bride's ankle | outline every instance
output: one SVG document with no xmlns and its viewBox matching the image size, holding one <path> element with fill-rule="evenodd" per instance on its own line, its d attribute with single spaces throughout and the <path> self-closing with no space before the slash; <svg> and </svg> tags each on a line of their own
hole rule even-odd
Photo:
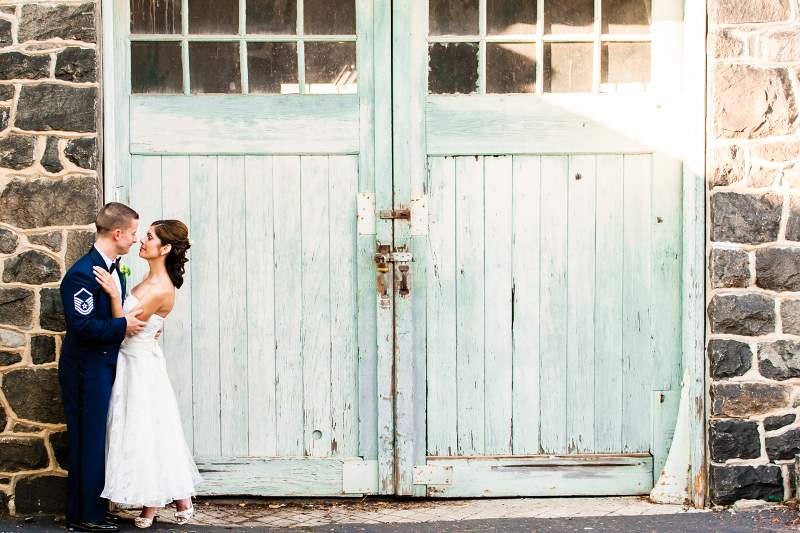
<svg viewBox="0 0 800 533">
<path fill-rule="evenodd" d="M 175 502 L 176 510 L 176 511 L 181 512 L 185 511 L 191 508 L 192 508 L 192 503 L 190 499 L 186 499 L 188 500 L 179 500 Z"/>
<path fill-rule="evenodd" d="M 157 508 L 153 507 L 142 507 L 141 514 L 140 512 L 140 517 L 147 518 L 151 518 L 155 516 L 157 512 Z"/>
</svg>

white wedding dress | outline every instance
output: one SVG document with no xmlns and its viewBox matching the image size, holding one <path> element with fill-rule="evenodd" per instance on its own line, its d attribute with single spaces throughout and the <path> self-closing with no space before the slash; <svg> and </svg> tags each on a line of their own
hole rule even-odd
<svg viewBox="0 0 800 533">
<path fill-rule="evenodd" d="M 176 399 L 168 377 L 164 355 L 154 336 L 163 325 L 165 319 L 153 313 L 143 331 L 136 335 L 125 339 L 120 348 L 114 384 L 112 390 L 107 422 L 105 486 L 101 496 L 118 504 L 162 507 L 173 501 L 190 497 L 196 494 L 196 487 L 202 480 L 185 440 Z M 126 313 L 133 309 L 139 301 L 131 294 L 126 300 L 123 309 Z"/>
</svg>

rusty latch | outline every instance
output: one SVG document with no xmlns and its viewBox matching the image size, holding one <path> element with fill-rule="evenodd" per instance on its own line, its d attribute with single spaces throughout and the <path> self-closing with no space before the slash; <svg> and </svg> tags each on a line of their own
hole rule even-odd
<svg viewBox="0 0 800 533">
<path fill-rule="evenodd" d="M 388 210 L 381 210 L 379 213 L 379 219 L 397 219 L 410 220 L 411 216 L 411 211 L 407 208 L 400 208 L 402 209 Z"/>
</svg>

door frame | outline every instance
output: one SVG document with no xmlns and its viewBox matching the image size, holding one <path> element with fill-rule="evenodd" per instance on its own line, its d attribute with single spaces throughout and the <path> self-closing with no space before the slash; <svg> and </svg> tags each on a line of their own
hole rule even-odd
<svg viewBox="0 0 800 533">
<path fill-rule="evenodd" d="M 682 355 L 683 375 L 681 406 L 688 426 L 683 433 L 685 439 L 673 441 L 673 448 L 683 451 L 668 470 L 678 481 L 671 492 L 677 497 L 686 492 L 696 507 L 705 507 L 707 487 L 706 441 L 705 276 L 706 253 L 705 178 L 707 87 L 706 31 L 707 21 L 707 0 L 684 0 L 684 23 L 683 86 L 687 113 L 683 173 Z M 411 466 L 425 461 L 425 394 L 414 394 L 425 389 L 424 350 L 415 349 L 413 330 L 425 325 L 411 322 L 414 301 L 399 299 L 388 308 L 377 302 L 377 339 L 378 375 L 373 389 L 379 398 L 376 428 L 391 429 L 390 434 L 377 435 L 379 494 L 401 493 L 424 495 L 403 472 L 412 472 Z M 382 95 L 394 94 L 394 98 L 375 98 L 373 106 L 361 107 L 362 122 L 370 123 L 374 152 L 360 156 L 360 164 L 373 178 L 421 170 L 425 165 L 411 165 L 417 169 L 393 167 L 393 154 L 398 149 L 412 150 L 412 157 L 424 159 L 424 130 L 398 132 L 393 120 L 410 120 L 409 108 L 418 103 L 413 93 L 394 84 L 393 70 L 401 63 L 392 54 L 392 0 L 373 0 L 373 42 L 361 45 L 371 48 L 374 60 L 372 78 L 365 77 L 364 65 L 360 65 L 359 93 Z M 99 135 L 104 201 L 122 200 L 115 189 L 115 176 L 128 168 L 129 153 L 118 148 L 119 132 L 126 127 L 124 100 L 119 97 L 128 81 L 128 65 L 115 65 L 114 0 L 101 0 L 101 81 L 102 117 Z M 391 180 L 376 180 L 374 192 L 361 193 L 358 201 L 368 215 L 359 224 L 359 235 L 390 243 L 394 241 L 394 222 L 375 217 L 376 212 L 412 205 L 421 192 L 408 190 L 392 191 Z M 398 237 L 417 238 L 412 224 L 398 223 Z M 411 325 L 410 329 L 395 331 L 394 310 L 402 323 Z M 403 50 L 405 61 L 411 60 L 414 53 L 428 55 L 426 50 Z M 422 280 L 422 276 L 412 276 L 412 293 Z M 411 84 L 424 84 L 426 80 L 412 79 Z"/>
</svg>

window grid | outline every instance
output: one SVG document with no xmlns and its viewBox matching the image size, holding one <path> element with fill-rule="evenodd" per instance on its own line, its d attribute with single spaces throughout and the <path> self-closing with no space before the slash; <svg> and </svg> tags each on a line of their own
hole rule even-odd
<svg viewBox="0 0 800 533">
<path fill-rule="evenodd" d="M 479 47 L 478 69 L 479 73 L 477 94 L 486 94 L 486 43 L 532 43 L 536 45 L 536 75 L 535 94 L 540 95 L 544 94 L 544 43 L 593 43 L 592 70 L 592 94 L 604 92 L 601 85 L 602 73 L 602 47 L 605 42 L 634 42 L 651 43 L 653 39 L 652 33 L 602 33 L 602 0 L 594 0 L 594 19 L 591 33 L 561 34 L 544 34 L 544 5 L 546 1 L 559 1 L 557 0 L 537 0 L 537 11 L 536 30 L 535 34 L 521 34 L 487 35 L 487 0 L 479 0 L 479 35 L 428 35 L 428 43 L 478 43 Z"/>
<path fill-rule="evenodd" d="M 296 23 L 296 34 L 247 34 L 246 29 L 246 0 L 239 0 L 238 34 L 189 34 L 189 21 L 188 0 L 181 0 L 181 34 L 128 34 L 129 43 L 136 42 L 177 42 L 181 43 L 183 85 L 183 95 L 191 95 L 191 87 L 189 57 L 189 42 L 239 42 L 240 67 L 242 94 L 249 94 L 249 71 L 247 59 L 247 42 L 296 42 L 298 59 L 297 63 L 298 71 L 299 94 L 306 94 L 305 79 L 305 42 L 357 42 L 357 35 L 348 34 L 340 35 L 315 35 L 307 37 L 304 32 L 304 23 L 303 16 L 304 0 L 297 0 Z"/>
</svg>

